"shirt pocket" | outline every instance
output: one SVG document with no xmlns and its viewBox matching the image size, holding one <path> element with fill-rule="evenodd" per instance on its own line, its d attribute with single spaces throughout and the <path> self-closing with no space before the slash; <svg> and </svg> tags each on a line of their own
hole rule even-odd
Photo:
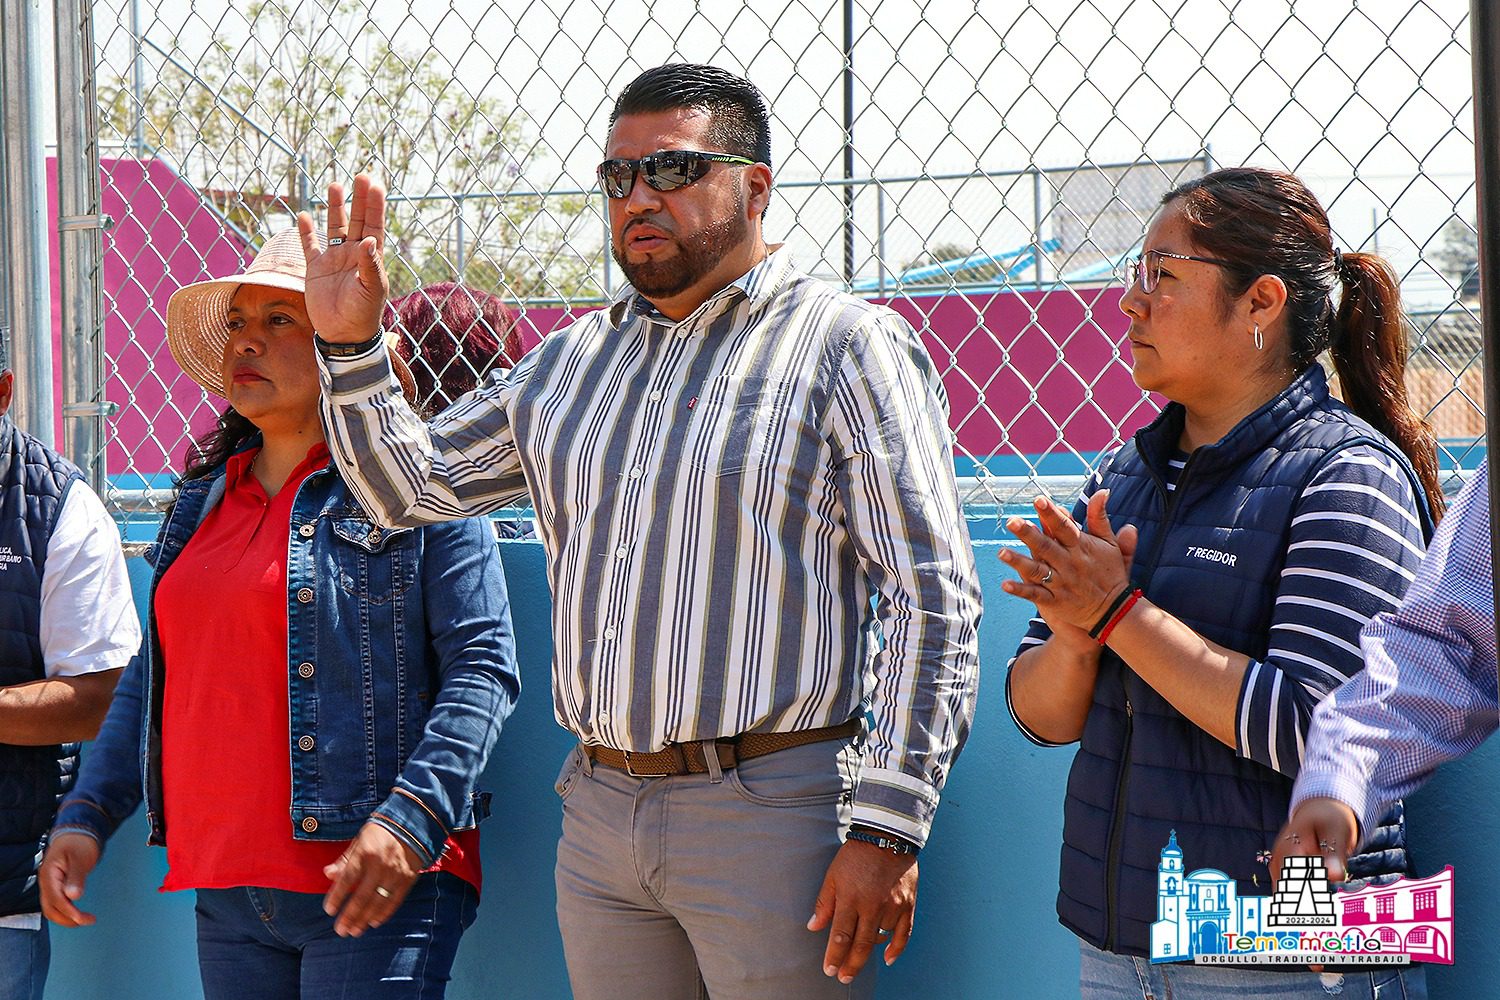
<svg viewBox="0 0 1500 1000">
<path fill-rule="evenodd" d="M 787 410 L 790 388 L 783 382 L 761 376 L 730 375 L 709 380 L 694 406 L 695 412 L 686 443 L 687 461 L 694 467 L 715 476 L 726 476 L 758 470 L 774 460 L 773 445 Z"/>
<path fill-rule="evenodd" d="M 386 604 L 405 593 L 415 581 L 417 565 L 414 532 L 409 529 L 388 530 L 380 528 L 361 515 L 334 516 L 330 522 L 335 538 L 332 548 L 340 586 L 345 592 L 373 605 Z"/>
</svg>

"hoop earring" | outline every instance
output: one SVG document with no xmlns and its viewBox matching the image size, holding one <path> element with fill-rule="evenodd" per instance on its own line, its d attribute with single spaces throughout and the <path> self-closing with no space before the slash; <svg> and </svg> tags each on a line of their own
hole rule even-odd
<svg viewBox="0 0 1500 1000">
<path fill-rule="evenodd" d="M 1254 344 L 1257 351 L 1263 350 L 1264 346 L 1264 341 L 1263 336 L 1258 324 L 1253 324 L 1253 334 Z"/>
</svg>

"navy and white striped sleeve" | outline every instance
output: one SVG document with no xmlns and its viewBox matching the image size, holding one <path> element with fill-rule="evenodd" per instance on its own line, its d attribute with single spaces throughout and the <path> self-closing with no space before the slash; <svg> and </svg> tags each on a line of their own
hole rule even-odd
<svg viewBox="0 0 1500 1000">
<path fill-rule="evenodd" d="M 1299 503 L 1292 521 L 1288 553 L 1280 578 L 1266 658 L 1249 663 L 1241 688 L 1236 724 L 1237 753 L 1294 778 L 1301 768 L 1306 733 L 1317 705 L 1335 689 L 1362 669 L 1359 632 L 1378 613 L 1394 610 L 1415 576 L 1425 545 L 1411 480 L 1393 459 L 1373 446 L 1360 446 L 1337 454 L 1315 474 Z"/>
</svg>

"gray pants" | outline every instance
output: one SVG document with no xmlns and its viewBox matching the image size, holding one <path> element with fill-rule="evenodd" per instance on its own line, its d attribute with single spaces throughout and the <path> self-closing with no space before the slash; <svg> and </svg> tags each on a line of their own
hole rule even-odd
<svg viewBox="0 0 1500 1000">
<path fill-rule="evenodd" d="M 607 766 L 591 764 L 579 749 L 571 752 L 556 783 L 564 807 L 556 873 L 559 918 L 574 1000 L 817 1000 L 821 998 L 867 998 L 873 995 L 877 953 L 851 986 L 825 976 L 820 968 L 829 933 L 806 930 L 819 887 L 848 826 L 860 752 L 854 744 L 825 742 L 785 750 L 748 761 L 721 774 L 639 779 Z"/>
</svg>

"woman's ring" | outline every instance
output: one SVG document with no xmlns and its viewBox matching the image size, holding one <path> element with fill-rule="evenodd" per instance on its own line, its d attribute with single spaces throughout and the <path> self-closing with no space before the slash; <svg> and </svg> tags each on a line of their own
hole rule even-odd
<svg viewBox="0 0 1500 1000">
<path fill-rule="evenodd" d="M 374 886 L 375 893 L 383 898 L 391 898 L 391 891 L 382 886 Z"/>
<path fill-rule="evenodd" d="M 337 237 L 330 237 L 328 242 L 330 246 L 335 246 L 344 244 L 346 241 L 346 237 L 339 236 Z"/>
<path fill-rule="evenodd" d="M 1054 571 L 1052 567 L 1048 566 L 1045 574 L 1040 578 L 1039 583 L 1044 586 L 1050 583 L 1054 577 Z"/>
</svg>

